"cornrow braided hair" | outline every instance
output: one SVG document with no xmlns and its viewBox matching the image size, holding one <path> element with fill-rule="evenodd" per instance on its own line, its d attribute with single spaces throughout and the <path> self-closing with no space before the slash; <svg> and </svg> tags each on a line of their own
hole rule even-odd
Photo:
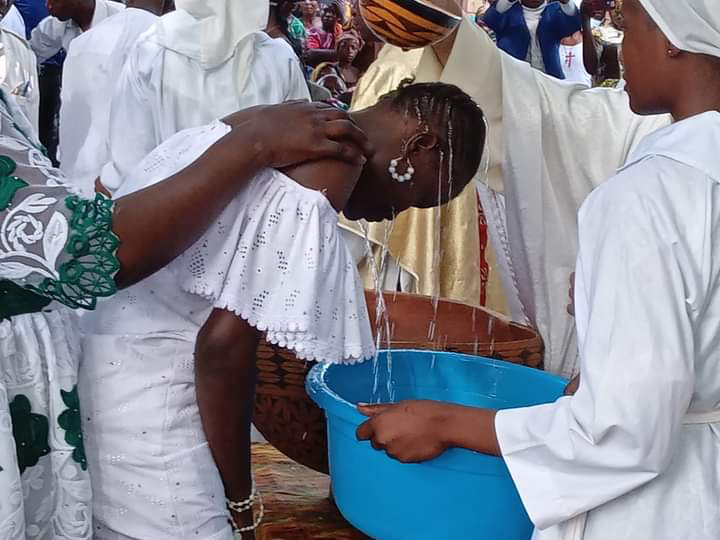
<svg viewBox="0 0 720 540">
<path fill-rule="evenodd" d="M 393 109 L 406 115 L 417 116 L 419 121 L 427 126 L 440 140 L 444 157 L 451 165 L 452 178 L 470 180 L 479 169 L 486 136 L 486 124 L 483 112 L 471 97 L 456 86 L 438 82 L 424 83 L 414 83 L 412 79 L 405 79 L 397 89 L 380 98 L 383 102 L 388 101 Z M 463 185 L 457 185 L 450 195 L 455 196 L 466 186 L 466 181 Z"/>
</svg>

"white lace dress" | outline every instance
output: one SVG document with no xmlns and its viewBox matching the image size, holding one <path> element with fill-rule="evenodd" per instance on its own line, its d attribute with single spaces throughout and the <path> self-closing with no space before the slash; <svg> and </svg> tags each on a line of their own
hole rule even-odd
<svg viewBox="0 0 720 540">
<path fill-rule="evenodd" d="M 81 370 L 80 391 L 86 415 L 86 445 L 93 484 L 96 537 L 102 539 L 232 539 L 227 519 L 223 486 L 204 435 L 195 396 L 193 358 L 195 337 L 214 307 L 230 310 L 264 332 L 269 341 L 294 351 L 300 359 L 336 362 L 355 362 L 373 356 L 374 348 L 364 295 L 351 255 L 339 234 L 336 212 L 322 193 L 302 187 L 278 171 L 268 170 L 258 175 L 235 199 L 201 239 L 193 247 L 162 271 L 98 306 L 97 311 L 83 319 L 85 354 Z M 153 161 L 146 160 L 119 193 L 137 190 L 186 166 L 229 129 L 217 123 L 179 133 L 159 148 Z"/>
</svg>

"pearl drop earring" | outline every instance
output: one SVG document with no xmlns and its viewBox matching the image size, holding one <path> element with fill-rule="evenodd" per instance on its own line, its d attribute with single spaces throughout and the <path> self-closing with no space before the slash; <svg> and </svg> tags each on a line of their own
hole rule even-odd
<svg viewBox="0 0 720 540">
<path fill-rule="evenodd" d="M 388 170 L 392 178 L 396 181 L 400 183 L 404 183 L 408 181 L 412 180 L 415 170 L 409 158 L 403 158 L 397 159 L 391 159 Z M 405 159 L 407 162 L 407 167 L 404 174 L 399 174 L 398 169 L 400 159 Z"/>
</svg>

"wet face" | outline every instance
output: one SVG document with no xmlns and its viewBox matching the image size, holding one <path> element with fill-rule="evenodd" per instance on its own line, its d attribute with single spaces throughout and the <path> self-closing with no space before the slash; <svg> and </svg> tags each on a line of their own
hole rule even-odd
<svg viewBox="0 0 720 540">
<path fill-rule="evenodd" d="M 338 59 L 341 63 L 350 64 L 355 60 L 360 48 L 360 43 L 355 39 L 344 39 L 338 42 L 337 49 Z"/>
<path fill-rule="evenodd" d="M 321 17 L 323 29 L 327 32 L 334 32 L 335 28 L 338 18 L 336 12 L 334 8 L 328 7 L 323 10 L 322 19 Z"/>
<path fill-rule="evenodd" d="M 667 95 L 669 83 L 672 79 L 673 66 L 667 52 L 670 44 L 651 19 L 638 0 L 624 0 L 623 9 L 625 31 L 623 45 L 623 60 L 625 68 L 626 89 L 630 97 L 630 107 L 635 113 L 644 115 L 668 112 Z"/>
</svg>

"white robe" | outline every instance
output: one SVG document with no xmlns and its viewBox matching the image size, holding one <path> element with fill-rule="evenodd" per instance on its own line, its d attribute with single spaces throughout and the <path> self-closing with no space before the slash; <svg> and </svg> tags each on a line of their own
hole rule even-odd
<svg viewBox="0 0 720 540">
<path fill-rule="evenodd" d="M 531 518 L 538 528 L 536 540 L 573 539 L 563 522 L 588 511 L 584 540 L 717 540 L 720 536 L 720 239 L 720 164 L 715 157 L 720 146 L 720 112 L 707 112 L 664 128 L 644 138 L 617 174 L 590 195 L 579 212 L 579 244 L 575 300 L 581 362 L 581 384 L 577 394 L 548 405 L 500 412 L 495 423 L 503 456 Z"/>
<path fill-rule="evenodd" d="M 35 55 L 24 38 L 4 28 L 0 28 L 0 84 L 9 94 L 13 95 L 22 111 L 30 122 L 36 136 L 38 132 L 39 103 L 40 99 L 37 69 L 37 63 Z"/>
<path fill-rule="evenodd" d="M 538 329 L 545 342 L 545 367 L 550 371 L 567 376 L 575 372 L 577 353 L 574 319 L 566 313 L 568 288 L 577 253 L 576 214 L 582 202 L 593 189 L 608 179 L 645 135 L 670 122 L 669 116 L 640 117 L 630 112 L 627 94 L 622 90 L 587 89 L 552 78 L 498 50 L 484 30 L 463 20 L 450 58 L 442 72 L 433 55 L 426 54 L 419 68 L 426 80 L 433 72 L 441 81 L 458 85 L 473 97 L 485 112 L 489 125 L 489 188 L 504 192 L 507 211 L 506 221 L 495 211 L 486 211 L 490 229 L 508 229 L 498 237 L 507 237 L 508 246 L 494 246 L 498 258 L 508 253 L 510 260 L 500 266 L 511 267 L 510 274 L 502 276 L 509 304 L 523 306 L 521 322 L 524 317 Z"/>
<path fill-rule="evenodd" d="M 96 26 L 74 39 L 70 45 L 64 65 L 60 117 L 60 150 L 61 168 L 68 179 L 84 193 L 92 193 L 96 179 L 109 159 L 108 135 L 111 101 L 107 96 L 112 96 L 129 51 L 138 38 L 156 22 L 158 17 L 147 10 L 129 8 L 114 16 L 106 19 Z"/>
<path fill-rule="evenodd" d="M 63 22 L 53 16 L 48 16 L 38 24 L 36 28 L 32 30 L 30 44 L 37 57 L 39 63 L 43 63 L 63 49 L 68 50 L 71 42 L 84 31 L 71 19 Z M 107 18 L 125 9 L 125 4 L 110 0 L 97 0 L 90 28 L 94 27 Z"/>
<path fill-rule="evenodd" d="M 111 111 L 109 138 L 111 158 L 103 171 L 102 181 L 111 190 L 117 189 L 126 175 L 154 148 L 172 135 L 184 129 L 200 126 L 242 109 L 257 105 L 278 103 L 294 99 L 309 99 L 309 92 L 297 57 L 286 41 L 272 39 L 263 32 L 256 32 L 245 38 L 254 41 L 254 55 L 248 68 L 246 55 L 235 54 L 213 69 L 209 69 L 198 59 L 202 57 L 200 42 L 183 42 L 181 52 L 165 46 L 162 25 L 157 25 L 140 39 L 129 56 L 114 96 Z M 194 19 L 186 12 L 178 11 L 170 14 L 177 25 L 192 26 Z"/>
<path fill-rule="evenodd" d="M 13 4 L 0 22 L 0 27 L 11 31 L 24 39 L 26 36 L 26 28 L 24 20 L 17 7 Z"/>
</svg>

